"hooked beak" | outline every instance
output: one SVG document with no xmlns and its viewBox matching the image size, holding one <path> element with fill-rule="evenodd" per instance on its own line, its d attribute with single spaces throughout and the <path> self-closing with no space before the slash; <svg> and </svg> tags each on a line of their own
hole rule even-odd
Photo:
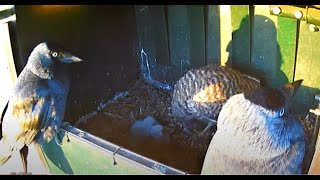
<svg viewBox="0 0 320 180">
<path fill-rule="evenodd" d="M 60 56 L 60 61 L 64 63 L 71 63 L 75 62 L 79 62 L 83 61 L 79 58 L 70 53 L 62 53 L 61 58 Z"/>
<path fill-rule="evenodd" d="M 291 99 L 293 98 L 301 85 L 303 80 L 301 79 L 296 81 L 295 81 L 291 83 L 286 84 L 282 86 L 281 90 L 285 95 Z"/>
</svg>

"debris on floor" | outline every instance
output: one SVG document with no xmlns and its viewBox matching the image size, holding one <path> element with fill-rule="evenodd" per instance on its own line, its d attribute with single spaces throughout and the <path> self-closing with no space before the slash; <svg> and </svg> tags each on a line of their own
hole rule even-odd
<svg viewBox="0 0 320 180">
<path fill-rule="evenodd" d="M 75 125 L 76 127 L 128 149 L 132 151 L 164 164 L 168 165 L 191 174 L 200 174 L 206 151 L 212 136 L 206 136 L 200 137 L 196 134 L 190 136 L 184 133 L 181 122 L 176 121 L 171 112 L 171 91 L 167 91 L 159 89 L 141 79 L 126 91 L 117 93 L 114 98 L 106 103 L 101 103 L 96 111 L 90 113 L 79 118 Z"/>
<path fill-rule="evenodd" d="M 111 100 L 106 103 L 100 103 L 96 111 L 83 116 L 75 123 L 76 127 L 104 139 L 137 153 L 162 163 L 191 174 L 200 174 L 206 151 L 212 137 L 211 135 L 199 136 L 195 132 L 192 136 L 184 132 L 182 125 L 179 121 L 176 121 L 171 112 L 171 102 L 172 92 L 159 89 L 140 78 L 131 88 L 124 92 L 120 92 Z M 310 140 L 314 123 L 310 120 L 302 120 L 306 118 L 301 118 L 301 120 L 305 128 L 307 139 Z M 193 129 L 203 129 L 206 124 L 193 124 Z"/>
</svg>

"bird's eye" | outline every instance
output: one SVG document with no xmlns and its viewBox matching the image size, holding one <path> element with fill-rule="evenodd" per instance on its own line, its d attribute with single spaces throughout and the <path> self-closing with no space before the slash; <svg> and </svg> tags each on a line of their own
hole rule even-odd
<svg viewBox="0 0 320 180">
<path fill-rule="evenodd" d="M 58 53 L 57 52 L 53 52 L 52 55 L 53 57 L 57 57 L 58 55 Z"/>
<path fill-rule="evenodd" d="M 280 114 L 280 116 L 283 116 L 285 111 L 284 109 L 281 109 Z"/>
</svg>

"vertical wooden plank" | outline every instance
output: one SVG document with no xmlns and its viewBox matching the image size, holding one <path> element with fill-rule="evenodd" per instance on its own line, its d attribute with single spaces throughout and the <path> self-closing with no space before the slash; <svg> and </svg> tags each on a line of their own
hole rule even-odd
<svg viewBox="0 0 320 180">
<path fill-rule="evenodd" d="M 307 112 L 311 108 L 316 108 L 317 104 L 314 98 L 316 94 L 320 93 L 319 89 L 320 87 L 320 70 L 319 72 L 320 63 L 319 56 L 320 58 L 320 53 L 319 49 L 320 45 L 320 32 L 312 32 L 308 29 L 309 25 L 304 22 L 300 23 L 297 55 L 295 75 L 293 80 L 304 79 L 302 85 L 296 95 L 294 102 L 296 109 L 296 111 L 301 112 Z"/>
<path fill-rule="evenodd" d="M 219 5 L 208 5 L 207 8 L 207 20 L 206 25 L 207 23 L 206 30 L 206 58 L 207 64 L 220 64 L 220 48 L 221 50 L 220 43 L 220 9 Z"/>
<path fill-rule="evenodd" d="M 4 108 L 11 95 L 11 93 L 17 78 L 17 74 L 16 72 L 15 65 L 12 52 L 10 37 L 8 23 L 0 23 L 0 83 L 3 85 L 0 89 L 0 112 L 2 112 L 3 108 Z"/>
<path fill-rule="evenodd" d="M 232 58 L 231 56 L 232 62 L 232 67 L 245 67 L 250 65 L 250 32 L 251 34 L 250 28 L 249 7 L 249 5 L 231 5 L 231 13 L 232 35 L 232 43 L 231 47 L 227 47 L 230 48 L 232 47 Z"/>
<path fill-rule="evenodd" d="M 3 109 L 10 98 L 12 94 L 13 87 L 17 79 L 17 75 L 15 66 L 15 62 L 13 57 L 12 46 L 10 38 L 10 35 L 8 23 L 0 22 L 0 82 L 2 86 L 0 89 L 0 113 L 2 113 Z M 43 167 L 39 157 L 37 150 L 37 146 L 36 148 L 33 143 L 29 146 L 28 165 L 29 169 L 27 170 L 33 174 L 46 174 L 49 172 Z M 18 152 L 13 154 L 13 156 L 2 166 L 0 166 L 0 174 L 6 174 L 19 173 L 23 172 L 23 168 L 20 157 Z M 15 17 L 11 20 L 15 21 Z"/>
<path fill-rule="evenodd" d="M 186 72 L 190 65 L 190 60 L 191 56 L 190 51 L 190 32 L 188 18 L 187 5 L 168 5 L 168 18 L 169 40 L 170 56 L 172 68 L 174 69 L 174 79 L 176 80 L 182 76 L 182 74 Z"/>
<path fill-rule="evenodd" d="M 3 63 L 7 64 L 7 68 L 9 72 L 11 81 L 12 81 L 14 84 L 17 78 L 17 75 L 14 63 L 13 55 L 11 45 L 9 30 L 8 23 L 3 23 L 5 24 L 0 24 L 0 29 L 1 47 L 2 51 L 1 56 L 2 61 L 7 61 Z"/>
<path fill-rule="evenodd" d="M 221 31 L 220 29 L 221 47 L 221 57 L 220 64 L 224 66 L 227 64 L 229 57 L 232 53 L 232 50 L 228 51 L 228 46 L 232 39 L 232 35 L 231 18 L 231 14 L 230 5 L 220 5 L 220 25 Z"/>
<path fill-rule="evenodd" d="M 316 145 L 314 155 L 311 162 L 308 172 L 308 175 L 320 175 L 320 141 L 319 143 L 320 137 L 320 132 L 318 132 L 317 142 Z"/>
<path fill-rule="evenodd" d="M 142 73 L 149 79 L 151 75 L 152 76 L 150 67 L 154 67 L 155 66 L 155 62 L 154 60 L 156 59 L 154 41 L 155 40 L 153 31 L 154 33 L 153 25 L 151 17 L 150 19 L 152 13 L 149 8 L 151 6 L 145 5 L 138 5 L 136 6 L 135 7 L 136 16 L 137 30 L 138 28 L 139 45 L 141 69 Z"/>
<path fill-rule="evenodd" d="M 188 19 L 189 23 L 190 33 L 190 63 L 191 67 L 198 67 L 203 66 L 206 64 L 205 59 L 205 40 L 204 13 L 204 9 L 203 5 L 188 5 L 187 8 Z"/>
<path fill-rule="evenodd" d="M 277 75 L 278 78 L 279 84 L 284 84 L 288 82 L 292 82 L 293 80 L 294 70 L 295 66 L 296 48 L 297 24 L 297 20 L 283 17 L 278 17 L 278 28 L 277 39 L 278 41 L 280 54 L 278 56 L 278 61 L 280 64 L 280 71 L 278 71 L 279 75 Z"/>
<path fill-rule="evenodd" d="M 265 5 L 257 5 L 253 7 L 255 8 L 252 27 L 251 63 L 253 68 L 263 74 L 267 86 L 278 87 L 277 75 L 279 75 L 280 67 L 278 61 L 279 47 L 277 41 L 277 16 L 270 15 L 269 10 L 269 6 Z"/>
<path fill-rule="evenodd" d="M 320 175 L 320 148 L 318 147 L 315 152 L 314 155 L 314 157 L 313 157 L 311 165 L 308 172 L 308 175 Z"/>
<path fill-rule="evenodd" d="M 155 40 L 154 38 L 155 51 L 155 55 L 157 59 L 157 63 L 164 65 L 170 65 L 169 54 L 168 44 L 167 33 L 166 21 L 165 12 L 165 6 L 163 5 L 152 5 L 154 6 L 149 6 L 149 7 L 152 17 L 151 16 L 153 26 L 154 34 Z"/>
<path fill-rule="evenodd" d="M 147 81 L 148 81 L 159 87 L 159 88 L 170 89 L 174 82 L 172 79 L 172 71 L 170 67 L 168 43 L 167 34 L 166 20 L 165 13 L 165 7 L 162 5 L 138 5 L 135 6 L 137 29 L 138 27 L 139 42 L 140 64 L 142 73 Z"/>
</svg>

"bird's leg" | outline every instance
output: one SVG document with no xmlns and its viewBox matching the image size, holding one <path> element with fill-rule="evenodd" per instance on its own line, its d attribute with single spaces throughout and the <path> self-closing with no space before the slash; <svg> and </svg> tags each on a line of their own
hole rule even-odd
<svg viewBox="0 0 320 180">
<path fill-rule="evenodd" d="M 192 133 L 183 125 L 183 132 L 189 135 Z"/>
<path fill-rule="evenodd" d="M 213 125 L 213 122 L 210 121 L 203 131 L 199 133 L 199 136 L 204 136 L 209 130 Z"/>
<path fill-rule="evenodd" d="M 183 132 L 184 133 L 189 135 L 192 133 L 186 128 L 186 124 L 178 120 L 176 117 L 173 117 L 175 122 L 181 122 L 181 123 L 178 124 L 180 129 L 181 127 Z"/>
<path fill-rule="evenodd" d="M 208 124 L 203 131 L 199 133 L 199 135 L 200 137 L 205 135 L 210 129 L 212 127 L 216 124 L 216 120 L 206 117 L 203 117 L 202 119 L 207 121 L 208 123 Z"/>
<path fill-rule="evenodd" d="M 28 146 L 24 146 L 21 150 L 20 148 L 20 154 L 21 158 L 24 171 L 25 173 L 29 172 L 27 170 L 27 162 L 28 150 Z"/>
</svg>

